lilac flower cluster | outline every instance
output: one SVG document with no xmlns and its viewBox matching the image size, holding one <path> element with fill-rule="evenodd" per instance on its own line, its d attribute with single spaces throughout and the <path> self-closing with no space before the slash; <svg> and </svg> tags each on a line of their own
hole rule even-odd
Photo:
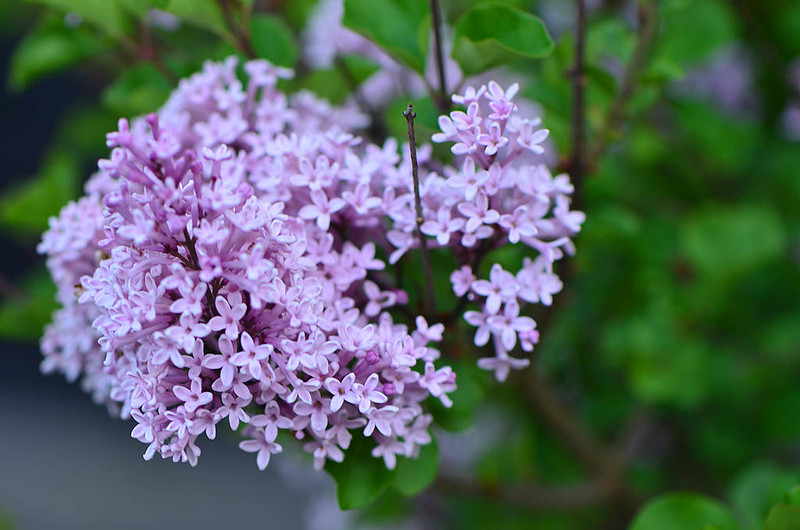
<svg viewBox="0 0 800 530">
<path fill-rule="evenodd" d="M 197 463 L 199 436 L 214 439 L 221 421 L 244 436 L 241 449 L 256 453 L 258 466 L 265 469 L 272 454 L 282 451 L 277 434 L 284 430 L 303 440 L 319 469 L 329 460 L 342 461 L 354 435 L 369 437 L 376 443 L 372 454 L 393 469 L 397 456 L 412 457 L 431 440 L 424 402 L 431 395 L 449 407 L 456 374 L 435 364 L 441 353 L 429 345 L 443 340 L 444 327 L 416 316 L 413 329 L 395 321 L 390 313 L 410 300 L 384 269 L 418 245 L 410 160 L 407 147 L 390 138 L 383 146 L 371 145 L 353 133 L 367 123 L 355 107 L 333 107 L 305 91 L 289 96 L 277 89 L 277 82 L 293 73 L 260 60 L 245 63 L 246 83 L 239 79 L 236 60 L 229 58 L 183 81 L 159 113 L 129 122 L 123 119 L 106 140 L 112 152 L 86 186 L 86 195 L 53 218 L 38 250 L 47 255 L 61 305 L 42 341 L 44 372 L 61 371 L 123 417 L 137 421 L 131 435 L 148 445 L 145 455 Z M 492 339 L 496 356 L 477 361 L 501 380 L 530 361 L 509 355 L 517 345 L 530 352 L 539 337 L 532 319 L 522 314 L 525 304 L 549 304 L 562 285 L 552 268 L 555 261 L 574 251 L 570 237 L 579 231 L 584 215 L 569 209 L 570 182 L 566 175 L 553 176 L 535 160 L 548 133 L 535 121 L 518 118 L 514 85 L 505 91 L 495 82 L 452 98 L 466 109 L 440 117 L 441 131 L 433 141 L 451 143 L 460 165 L 422 176 L 422 231 L 434 246 L 450 248 L 461 264 L 451 277 L 455 294 L 479 306 L 463 315 L 476 328 L 475 345 L 484 346 Z M 515 274 L 493 264 L 488 279 L 478 279 L 475 272 L 490 250 L 520 243 L 536 251 Z M 433 167 L 430 145 L 420 147 L 417 157 L 423 169 Z"/>
<path fill-rule="evenodd" d="M 367 144 L 351 132 L 365 123 L 354 108 L 335 108 L 305 92 L 289 97 L 276 88 L 278 80 L 293 73 L 260 60 L 243 64 L 247 82 L 239 81 L 236 59 L 219 63 L 207 63 L 203 71 L 183 81 L 160 112 L 130 122 L 120 119 L 118 130 L 106 136 L 112 152 L 86 186 L 86 195 L 53 218 L 40 246 L 58 287 L 59 308 L 42 341 L 44 372 L 61 371 L 71 380 L 81 377 L 84 388 L 123 417 L 136 420 L 131 436 L 147 444 L 146 460 L 156 455 L 196 465 L 201 434 L 212 440 L 221 421 L 245 436 L 239 447 L 255 454 L 261 470 L 282 447 L 277 440 L 279 431 L 291 432 L 313 456 L 318 469 L 328 460 L 342 461 L 353 436 L 371 437 L 376 444 L 372 454 L 393 469 L 398 455 L 410 457 L 431 440 L 428 429 L 432 419 L 422 404 L 431 395 L 449 406 L 448 393 L 456 387 L 452 369 L 434 365 L 440 353 L 428 344 L 442 340 L 443 328 L 417 316 L 413 330 L 395 321 L 387 310 L 408 300 L 405 293 L 393 287 L 380 255 L 392 249 L 386 237 L 388 218 L 397 219 L 393 233 L 405 233 L 398 212 L 411 187 L 411 168 L 391 139 L 383 147 Z"/>
<path fill-rule="evenodd" d="M 433 136 L 433 142 L 452 142 L 451 152 L 464 159 L 461 169 L 446 168 L 443 176 L 431 172 L 421 184 L 424 222 L 420 231 L 435 239 L 435 245 L 452 248 L 463 265 L 451 275 L 454 294 L 478 303 L 480 310 L 467 311 L 464 316 L 468 323 L 477 328 L 474 343 L 482 347 L 492 340 L 496 356 L 478 360 L 479 367 L 494 371 L 498 381 L 504 381 L 510 370 L 527 366 L 530 360 L 510 357 L 509 352 L 518 344 L 526 351 L 531 351 L 539 339 L 534 320 L 520 313 L 525 304 L 551 304 L 553 295 L 561 291 L 562 283 L 553 270 L 554 262 L 575 251 L 570 237 L 579 231 L 586 215 L 569 209 L 573 188 L 567 175 L 552 176 L 546 166 L 532 163 L 531 159 L 543 153 L 542 143 L 548 136 L 548 130 L 537 128 L 541 121 L 519 118 L 513 98 L 519 88 L 515 83 L 505 91 L 495 81 L 476 89 L 469 86 L 463 94 L 453 96 L 453 102 L 466 108 L 438 118 L 441 132 Z M 414 220 L 411 197 L 407 194 L 397 198 L 388 212 L 394 223 L 388 237 L 396 248 L 390 259 L 390 263 L 417 244 L 413 236 Z M 492 265 L 488 280 L 475 277 L 476 264 L 492 250 L 510 244 L 525 244 L 537 252 L 535 259 L 526 257 L 517 273 L 504 270 L 499 263 Z"/>
</svg>

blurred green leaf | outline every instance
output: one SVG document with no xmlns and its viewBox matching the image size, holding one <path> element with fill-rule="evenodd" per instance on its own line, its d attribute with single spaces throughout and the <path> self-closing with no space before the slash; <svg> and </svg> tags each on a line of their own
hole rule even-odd
<svg viewBox="0 0 800 530">
<path fill-rule="evenodd" d="M 743 119 L 742 117 L 723 113 L 708 104 L 696 101 L 682 100 L 674 106 L 675 116 L 683 130 L 683 136 L 688 157 L 700 158 L 703 164 L 718 172 L 723 173 L 729 178 L 740 173 L 747 162 L 758 151 L 760 131 L 757 124 Z"/>
<path fill-rule="evenodd" d="M 682 247 L 685 254 L 692 264 L 707 278 L 725 279 L 737 276 L 751 270 L 767 261 L 780 257 L 784 251 L 785 239 L 780 220 L 770 207 L 751 203 L 734 206 L 712 206 L 698 211 L 687 218 L 683 225 L 682 238 Z"/>
<path fill-rule="evenodd" d="M 250 34 L 252 46 L 258 56 L 268 60 L 274 64 L 289 67 L 294 66 L 297 58 L 297 50 L 291 30 L 281 18 L 272 15 L 258 14 L 251 17 Z"/>
<path fill-rule="evenodd" d="M 345 0 L 345 9 L 343 19 L 343 25 L 381 46 L 386 52 L 419 73 L 423 73 L 428 52 L 428 43 L 430 28 L 430 22 L 428 2 L 424 0 Z"/>
<path fill-rule="evenodd" d="M 311 13 L 316 6 L 319 0 L 293 0 L 285 4 L 284 13 L 292 27 L 298 30 L 306 27 Z"/>
<path fill-rule="evenodd" d="M 730 511 L 723 505 L 717 501 L 699 494 L 689 493 L 668 493 L 648 502 L 639 512 L 631 525 L 629 530 L 738 530 L 739 526 Z"/>
<path fill-rule="evenodd" d="M 601 61 L 612 57 L 623 63 L 628 63 L 635 44 L 635 35 L 631 27 L 620 17 L 609 17 L 595 22 L 589 25 L 586 41 L 586 47 L 587 59 L 593 62 Z"/>
<path fill-rule="evenodd" d="M 0 223 L 20 235 L 33 235 L 37 236 L 47 228 L 47 221 L 49 217 L 56 215 L 64 204 L 76 196 L 81 178 L 77 163 L 72 154 L 62 151 L 55 151 L 45 160 L 38 176 L 5 192 L 0 201 Z"/>
<path fill-rule="evenodd" d="M 195 26 L 205 29 L 223 37 L 230 38 L 230 32 L 225 21 L 219 2 L 216 0 L 169 0 L 167 4 L 161 8 L 165 11 L 173 14 Z"/>
<path fill-rule="evenodd" d="M 677 63 L 664 58 L 662 58 L 651 61 L 647 68 L 640 77 L 640 81 L 659 84 L 679 79 L 685 75 L 685 70 Z"/>
<path fill-rule="evenodd" d="M 353 94 L 353 86 L 359 86 L 380 68 L 370 61 L 358 56 L 345 56 L 340 58 L 341 64 L 334 68 L 310 71 L 306 76 L 299 80 L 299 88 L 308 89 L 332 103 L 340 104 Z"/>
<path fill-rule="evenodd" d="M 800 422 L 796 421 L 797 412 L 800 408 L 800 388 L 796 388 L 781 395 L 764 407 L 762 418 L 764 432 L 776 441 L 791 444 L 800 438 Z M 800 342 L 793 343 L 795 350 Z M 800 356 L 800 352 L 795 351 L 794 356 Z M 795 329 L 800 319 L 794 322 Z M 796 365 L 796 361 L 790 364 Z"/>
<path fill-rule="evenodd" d="M 764 530 L 800 530 L 800 506 L 784 504 L 778 504 L 771 508 L 764 523 Z"/>
<path fill-rule="evenodd" d="M 127 33 L 131 30 L 131 21 L 126 17 L 119 0 L 26 0 L 35 3 L 39 3 L 66 13 L 74 13 L 101 30 L 115 37 L 120 37 Z"/>
<path fill-rule="evenodd" d="M 787 489 L 800 481 L 800 472 L 783 469 L 772 463 L 766 462 L 753 464 L 739 474 L 735 479 L 730 489 L 730 500 L 732 505 L 743 517 L 748 528 L 758 526 L 764 519 L 773 504 L 781 502 Z"/>
<path fill-rule="evenodd" d="M 105 106 L 120 115 L 130 117 L 156 111 L 164 104 L 172 89 L 171 85 L 153 65 L 146 63 L 141 63 L 123 72 L 120 77 L 107 87 L 102 96 L 102 100 Z"/>
<path fill-rule="evenodd" d="M 93 34 L 80 27 L 74 28 L 67 26 L 62 17 L 51 16 L 45 18 L 34 30 L 27 34 L 15 50 L 11 60 L 9 76 L 9 86 L 14 90 L 22 90 L 41 77 L 70 67 L 85 59 L 103 51 L 103 45 Z"/>
<path fill-rule="evenodd" d="M 370 452 L 375 445 L 372 439 L 368 439 L 356 432 L 341 464 L 329 460 L 326 464 L 325 468 L 335 480 L 337 487 L 337 499 L 341 509 L 346 510 L 361 508 L 373 502 L 387 489 L 394 479 L 394 473 L 387 469 L 382 459 L 373 457 Z"/>
<path fill-rule="evenodd" d="M 431 485 L 437 476 L 439 467 L 439 456 L 438 445 L 435 438 L 427 445 L 421 446 L 418 458 L 398 458 L 397 466 L 394 471 L 395 477 L 393 483 L 393 487 L 402 494 L 406 496 L 413 496 L 421 492 Z"/>
<path fill-rule="evenodd" d="M 715 50 L 737 38 L 738 28 L 729 4 L 720 0 L 693 0 L 677 2 L 664 2 L 660 9 L 660 18 L 662 30 L 655 49 L 655 57 L 682 64 L 695 64 L 705 59 Z"/>
<path fill-rule="evenodd" d="M 631 374 L 634 390 L 644 401 L 654 403 L 672 403 L 680 406 L 691 407 L 698 405 L 705 399 L 708 393 L 708 379 L 705 375 L 709 365 L 707 352 L 701 343 L 688 339 L 672 343 L 672 348 L 666 348 L 657 355 L 650 357 L 636 357 L 631 364 Z"/>
<path fill-rule="evenodd" d="M 351 94 L 351 87 L 340 71 L 333 69 L 325 69 L 323 70 L 314 70 L 310 72 L 299 81 L 299 87 L 313 92 L 318 96 L 334 104 L 342 104 Z"/>
<path fill-rule="evenodd" d="M 785 504 L 795 505 L 800 506 L 800 485 L 797 485 L 788 490 L 785 494 L 784 497 Z"/>
<path fill-rule="evenodd" d="M 0 337 L 16 340 L 35 341 L 41 337 L 44 326 L 51 320 L 52 314 L 56 307 L 55 295 L 57 291 L 49 274 L 44 268 L 40 268 L 25 278 L 22 283 L 19 295 L 6 296 L 0 304 Z"/>
<path fill-rule="evenodd" d="M 475 75 L 491 68 L 505 64 L 517 58 L 542 58 L 553 52 L 554 45 L 542 20 L 523 11 L 500 4 L 479 5 L 470 9 L 457 21 L 454 29 L 455 41 L 453 56 L 466 75 Z"/>
</svg>

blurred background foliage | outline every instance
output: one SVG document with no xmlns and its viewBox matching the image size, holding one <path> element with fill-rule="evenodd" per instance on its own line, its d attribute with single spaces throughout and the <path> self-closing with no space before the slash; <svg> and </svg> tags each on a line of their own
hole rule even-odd
<svg viewBox="0 0 800 530">
<path fill-rule="evenodd" d="M 388 478 L 368 470 L 330 470 L 340 482 L 340 501 L 345 507 L 369 504 L 360 517 L 374 525 L 427 508 L 458 528 L 622 528 L 630 523 L 634 530 L 706 528 L 800 528 L 800 444 L 800 61 L 800 4 L 792 1 L 703 0 L 589 1 L 585 49 L 587 170 L 578 184 L 576 200 L 588 218 L 576 241 L 577 255 L 560 270 L 566 286 L 553 305 L 535 314 L 543 339 L 534 354 L 536 369 L 576 421 L 624 462 L 623 478 L 632 502 L 608 495 L 573 504 L 536 502 L 539 486 L 569 487 L 583 484 L 589 473 L 543 419 L 521 404 L 526 384 L 496 385 L 469 360 L 456 361 L 460 381 L 453 409 L 435 415 L 440 428 L 459 431 L 471 426 L 477 413 L 502 419 L 490 442 L 461 473 L 467 480 L 439 479 L 428 493 L 435 507 L 405 498 L 433 482 L 442 449 L 428 454 L 422 467 Z M 82 79 L 87 92 L 55 117 L 33 174 L 3 176 L 0 211 L 3 241 L 31 255 L 49 216 L 80 194 L 81 185 L 107 150 L 102 139 L 120 116 L 133 116 L 159 108 L 179 79 L 202 67 L 202 61 L 235 54 L 258 56 L 299 71 L 286 90 L 309 89 L 338 103 L 380 68 L 367 57 L 345 55 L 335 67 L 314 70 L 304 61 L 301 35 L 317 0 L 40 0 L 0 3 L 0 31 L 16 42 L 4 87 L 11 95 L 33 90 L 42 78 L 68 71 Z M 575 5 L 562 0 L 442 0 L 454 57 L 469 76 L 500 66 L 503 79 L 519 80 L 525 97 L 539 104 L 562 170 L 570 165 L 575 51 Z M 426 0 L 347 0 L 344 24 L 372 39 L 408 69 L 424 73 L 431 21 Z M 53 288 L 42 263 L 29 258 L 23 270 L 3 270 L 0 333 L 6 340 L 36 341 L 53 308 Z M 406 127 L 399 110 L 415 97 L 422 140 L 436 127 L 435 94 L 402 96 L 374 110 L 383 130 L 402 139 Z M 521 29 L 516 35 L 500 30 L 510 25 Z"/>
</svg>

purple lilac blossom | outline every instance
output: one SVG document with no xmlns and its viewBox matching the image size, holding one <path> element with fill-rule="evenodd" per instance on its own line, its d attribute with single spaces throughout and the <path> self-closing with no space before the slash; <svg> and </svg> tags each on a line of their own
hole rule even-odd
<svg viewBox="0 0 800 530">
<path fill-rule="evenodd" d="M 571 238 L 579 231 L 586 215 L 568 208 L 573 188 L 567 175 L 552 176 L 546 165 L 531 163 L 529 153 L 541 155 L 549 131 L 537 128 L 541 120 L 520 118 L 513 99 L 519 89 L 516 83 L 505 89 L 493 81 L 479 88 L 467 87 L 463 94 L 452 96 L 453 102 L 467 108 L 439 117 L 440 133 L 433 135 L 433 142 L 452 142 L 451 151 L 461 159 L 460 170 L 445 167 L 443 176 L 430 172 L 423 180 L 423 232 L 432 238 L 428 245 L 453 248 L 460 261 L 459 268 L 450 277 L 455 295 L 476 303 L 479 308 L 465 311 L 464 320 L 476 328 L 474 343 L 481 347 L 491 343 L 495 356 L 478 360 L 478 367 L 494 372 L 499 381 L 505 381 L 510 370 L 526 367 L 530 360 L 514 358 L 510 354 L 517 344 L 525 351 L 531 351 L 539 338 L 535 322 L 520 312 L 526 305 L 540 303 L 548 306 L 563 286 L 553 267 L 555 262 L 575 251 Z M 492 264 L 489 279 L 476 277 L 472 264 L 489 251 L 510 244 L 526 245 L 536 253 L 535 257 L 525 257 L 518 272 L 506 271 L 499 263 Z M 400 204 L 388 213 L 395 223 L 388 239 L 398 248 L 389 259 L 391 263 L 417 244 L 411 234 L 414 229 L 414 215 L 410 194 L 395 198 Z"/>
<path fill-rule="evenodd" d="M 244 436 L 240 449 L 254 454 L 261 469 L 283 448 L 276 440 L 280 430 L 304 441 L 319 470 L 327 460 L 342 461 L 354 435 L 371 437 L 376 444 L 372 454 L 393 468 L 398 456 L 413 457 L 430 439 L 431 418 L 422 404 L 431 395 L 449 406 L 456 379 L 452 369 L 435 365 L 440 355 L 429 343 L 442 340 L 442 326 L 418 318 L 413 328 L 394 321 L 387 309 L 408 302 L 407 294 L 387 283 L 382 255 L 397 251 L 389 234 L 411 232 L 411 167 L 392 139 L 381 148 L 353 134 L 366 120 L 355 108 L 335 108 L 304 91 L 289 97 L 276 89 L 277 81 L 293 73 L 260 60 L 245 63 L 246 83 L 237 78 L 237 61 L 207 62 L 202 72 L 182 81 L 159 113 L 119 123 L 118 130 L 106 136 L 111 153 L 86 185 L 86 196 L 66 206 L 51 223 L 39 247 L 57 284 L 60 307 L 42 339 L 44 372 L 63 372 L 70 381 L 80 378 L 84 389 L 123 418 L 134 418 L 132 436 L 146 444 L 145 460 L 157 455 L 195 465 L 199 456 L 198 437 L 216 438 L 216 425 L 223 421 Z M 510 315 L 492 325 L 527 330 L 532 326 Z M 426 185 L 431 201 L 440 203 L 443 181 Z M 502 215 L 508 208 L 495 205 L 498 190 L 480 191 Z M 539 229 L 550 236 L 562 230 L 558 219 Z M 523 148 L 512 141 L 497 151 Z M 422 148 L 419 157 L 424 163 L 431 150 Z M 456 233 L 451 242 L 460 242 L 467 234 Z M 446 187 L 456 200 L 458 188 Z M 482 154 L 482 162 L 498 158 Z"/>
</svg>

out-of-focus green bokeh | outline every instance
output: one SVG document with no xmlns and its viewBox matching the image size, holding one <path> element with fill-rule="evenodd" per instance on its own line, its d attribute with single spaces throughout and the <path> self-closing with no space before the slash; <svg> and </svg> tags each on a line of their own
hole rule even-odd
<svg viewBox="0 0 800 530">
<path fill-rule="evenodd" d="M 611 445 L 629 428 L 640 429 L 626 477 L 641 502 L 669 491 L 695 491 L 695 495 L 662 497 L 638 517 L 634 530 L 712 525 L 705 528 L 760 528 L 769 512 L 768 529 L 799 528 L 789 490 L 800 481 L 800 62 L 800 3 L 785 1 L 670 0 L 634 2 L 599 0 L 589 2 L 586 56 L 589 169 L 577 199 L 588 218 L 576 240 L 577 255 L 560 270 L 566 286 L 553 307 L 536 310 L 542 339 L 533 361 L 586 428 Z M 156 110 L 179 78 L 199 68 L 203 60 L 236 53 L 237 40 L 215 1 L 40 0 L 19 6 L 10 2 L 0 5 L 0 31 L 20 39 L 11 61 L 6 91 L 24 91 L 45 77 L 70 68 L 105 89 L 93 105 L 81 104 L 53 120 L 54 132 L 34 176 L 5 175 L 0 193 L 0 226 L 5 236 L 33 249 L 50 216 L 77 195 L 94 162 L 105 154 L 104 135 L 118 118 Z M 539 104 L 561 164 L 571 157 L 572 81 L 568 73 L 574 61 L 574 4 L 565 0 L 503 1 L 503 8 L 541 17 L 555 43 L 539 56 L 524 47 L 537 43 L 469 40 L 489 28 L 474 27 L 479 0 L 443 0 L 445 18 L 457 37 L 454 58 L 466 62 L 477 53 L 493 53 L 485 65 L 461 64 L 470 73 L 500 64 L 500 77 L 520 81 L 523 96 Z M 465 367 L 454 413 L 436 420 L 446 428 L 470 425 L 474 409 L 503 410 L 511 427 L 507 436 L 479 457 L 472 479 L 485 485 L 525 485 L 531 479 L 551 485 L 577 484 L 586 474 L 539 419 L 520 406 L 515 387 L 492 384 L 487 375 Z M 344 57 L 345 69 L 315 71 L 302 61 L 301 33 L 316 1 L 231 2 L 238 22 L 252 30 L 255 53 L 299 70 L 289 89 L 309 88 L 338 101 L 378 68 L 363 57 Z M 460 528 L 586 529 L 613 519 L 614 508 L 602 502 L 566 511 L 517 507 L 485 497 L 442 493 L 438 498 L 449 522 Z M 54 306 L 53 289 L 42 265 L 35 271 L 16 271 L 0 307 L 0 334 L 6 338 L 36 341 Z M 357 29 L 368 26 L 384 3 L 406 18 L 374 21 L 389 26 L 376 41 L 412 69 L 422 70 L 427 41 L 405 33 L 387 33 L 394 24 L 429 25 L 425 1 L 404 12 L 395 1 L 373 3 L 351 2 L 346 17 Z M 387 521 L 410 505 L 392 489 L 364 513 L 368 521 Z M 626 80 L 627 67 L 637 59 L 648 17 L 655 17 L 656 32 L 631 80 Z M 175 15 L 173 29 L 146 22 L 156 6 Z M 159 63 L 144 60 L 143 45 L 159 48 Z M 404 121 L 386 123 L 386 129 L 402 135 Z M 408 95 L 387 105 L 387 109 L 404 108 Z M 435 115 L 419 117 L 422 125 L 435 126 Z M 667 518 L 684 509 L 690 519 Z M 416 107 L 436 109 L 428 98 Z"/>
</svg>

